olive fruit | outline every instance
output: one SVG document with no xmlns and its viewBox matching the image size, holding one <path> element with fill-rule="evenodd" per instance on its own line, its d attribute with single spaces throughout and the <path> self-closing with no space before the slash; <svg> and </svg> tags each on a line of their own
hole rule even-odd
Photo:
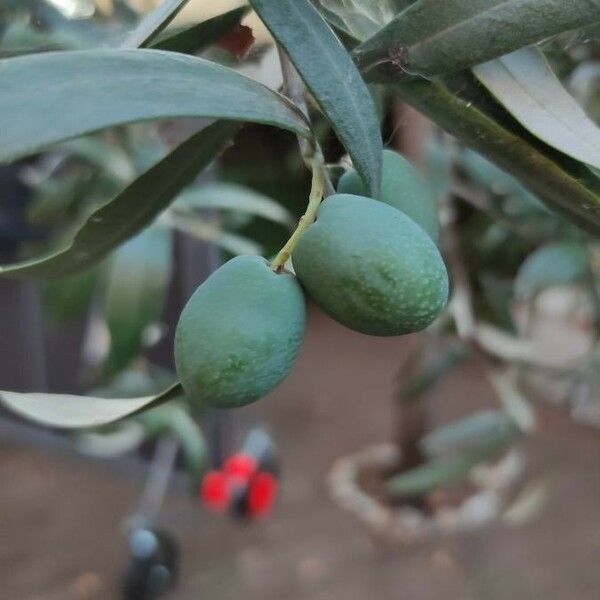
<svg viewBox="0 0 600 600">
<path fill-rule="evenodd" d="M 262 397 L 278 385 L 289 373 L 297 356 L 304 336 L 306 315 L 303 292 L 295 277 L 287 272 L 275 273 L 264 258 L 253 256 L 241 256 L 228 261 L 199 286 L 182 311 L 175 334 L 175 359 L 177 372 L 186 393 L 194 404 L 223 408 L 238 407 Z"/>
<path fill-rule="evenodd" d="M 310 225 L 299 241 L 292 255 L 293 265 L 299 279 L 316 304 L 337 321 L 350 328 L 363 333 L 381 336 L 399 335 L 424 329 L 437 317 L 447 302 L 448 290 L 448 275 L 442 258 L 434 242 L 414 221 L 401 212 L 383 203 L 364 197 L 346 194 L 336 194 L 325 200 L 319 209 L 316 222 Z"/>
<path fill-rule="evenodd" d="M 378 199 L 387 204 L 403 212 L 421 226 L 436 243 L 440 232 L 436 204 L 431 192 L 422 179 L 420 175 L 409 161 L 401 155 L 386 148 L 383 152 L 382 178 L 381 191 Z M 338 193 L 345 193 L 365 196 L 366 189 L 359 175 L 355 170 L 351 169 L 340 178 L 337 189 Z"/>
</svg>

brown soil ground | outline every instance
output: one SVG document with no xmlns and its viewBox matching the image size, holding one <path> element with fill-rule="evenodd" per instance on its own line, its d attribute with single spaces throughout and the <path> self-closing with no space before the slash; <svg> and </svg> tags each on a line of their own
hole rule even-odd
<svg viewBox="0 0 600 600">
<path fill-rule="evenodd" d="M 330 502 L 323 480 L 335 458 L 389 438 L 391 431 L 391 377 L 412 343 L 411 338 L 376 339 L 351 333 L 314 312 L 307 341 L 294 374 L 264 402 L 234 414 L 234 428 L 240 432 L 247 425 L 266 418 L 281 451 L 284 474 L 281 498 L 273 516 L 262 523 L 247 525 L 207 515 L 193 499 L 177 488 L 168 497 L 161 522 L 181 543 L 182 571 L 178 588 L 168 597 L 174 600 L 363 600 L 368 599 L 455 600 L 593 600 L 600 597 L 600 438 L 597 431 L 574 425 L 560 413 L 538 405 L 540 430 L 525 446 L 531 472 L 551 483 L 545 509 L 520 528 L 497 524 L 475 533 L 457 536 L 397 552 L 386 550 L 370 539 L 359 523 Z M 143 473 L 124 475 L 123 470 L 94 464 L 77 457 L 0 441 L 0 598 L 8 600 L 116 600 L 127 553 L 121 533 L 122 521 L 135 504 L 143 482 Z M 495 402 L 479 365 L 465 365 L 438 387 L 430 401 L 436 419 L 443 420 Z"/>
</svg>

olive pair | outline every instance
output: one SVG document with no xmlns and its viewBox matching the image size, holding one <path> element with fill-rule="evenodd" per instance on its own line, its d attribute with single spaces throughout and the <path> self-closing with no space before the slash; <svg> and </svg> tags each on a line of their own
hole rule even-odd
<svg viewBox="0 0 600 600">
<path fill-rule="evenodd" d="M 295 273 L 273 271 L 265 259 L 253 256 L 241 256 L 228 261 L 197 289 L 182 312 L 176 331 L 175 356 L 178 375 L 190 399 L 201 405 L 224 407 L 242 406 L 267 394 L 289 373 L 298 354 L 305 332 L 306 314 L 303 290 L 330 316 L 353 330 L 377 336 L 399 335 L 424 329 L 436 318 L 446 304 L 448 293 L 448 277 L 442 258 L 434 241 L 438 231 L 437 215 L 430 194 L 409 163 L 399 155 L 385 150 L 381 202 L 356 194 L 362 192 L 362 184 L 355 172 L 348 172 L 340 181 L 338 190 L 357 193 L 339 193 L 325 200 L 319 209 L 317 219 L 302 236 L 292 254 Z"/>
</svg>

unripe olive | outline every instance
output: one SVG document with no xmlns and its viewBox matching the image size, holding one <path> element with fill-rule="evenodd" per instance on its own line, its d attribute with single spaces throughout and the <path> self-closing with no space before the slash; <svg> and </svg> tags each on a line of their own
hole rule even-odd
<svg viewBox="0 0 600 600">
<path fill-rule="evenodd" d="M 397 335 L 422 330 L 434 320 L 445 306 L 448 295 L 448 276 L 443 260 L 434 242 L 411 218 L 386 204 L 364 197 L 346 194 L 337 194 L 325 200 L 320 207 L 316 222 L 310 226 L 301 238 L 292 255 L 294 269 L 303 286 L 318 305 L 333 318 L 350 328 L 367 334 L 383 336 Z"/>
<path fill-rule="evenodd" d="M 177 372 L 188 398 L 195 404 L 223 408 L 242 406 L 262 397 L 278 385 L 289 373 L 298 354 L 305 332 L 305 303 L 302 290 L 295 277 L 287 272 L 275 273 L 264 258 L 253 256 L 242 256 L 230 260 L 209 277 L 194 293 L 182 311 L 175 334 L 175 359 Z"/>
</svg>

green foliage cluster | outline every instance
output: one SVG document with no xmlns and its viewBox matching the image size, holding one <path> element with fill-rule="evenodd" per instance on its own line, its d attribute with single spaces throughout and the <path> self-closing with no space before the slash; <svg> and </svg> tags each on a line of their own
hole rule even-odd
<svg viewBox="0 0 600 600">
<path fill-rule="evenodd" d="M 594 237 L 600 229 L 599 129 L 595 123 L 598 81 L 597 44 L 578 44 L 576 36 L 600 24 L 600 4 L 586 0 L 444 0 L 444 10 L 429 0 L 317 0 L 250 0 L 250 5 L 180 29 L 167 27 L 186 1 L 168 0 L 142 19 L 123 0 L 115 1 L 115 17 L 73 21 L 42 0 L 3 4 L 0 31 L 0 162 L 29 161 L 26 175 L 35 194 L 28 218 L 44 229 L 50 243 L 23 243 L 18 261 L 0 265 L 0 277 L 43 277 L 48 311 L 60 321 L 100 306 L 112 343 L 100 369 L 103 381 L 128 370 L 145 349 L 161 316 L 171 275 L 173 233 L 180 232 L 219 245 L 230 259 L 199 288 L 183 311 L 177 329 L 175 354 L 180 384 L 135 398 L 78 397 L 0 392 L 0 404 L 43 424 L 75 428 L 104 425 L 176 398 L 185 398 L 195 408 L 240 406 L 266 395 L 290 371 L 302 340 L 305 324 L 305 294 L 341 324 L 370 335 L 399 335 L 427 328 L 445 308 L 450 286 L 444 260 L 453 261 L 458 250 L 476 314 L 505 332 L 515 332 L 509 303 L 534 298 L 550 286 L 575 283 L 584 286 L 598 309 Z M 281 93 L 239 72 L 233 56 L 217 46 L 224 33 L 243 45 L 238 25 L 252 7 L 271 33 L 281 53 L 285 84 Z M 381 119 L 391 101 L 407 101 L 450 136 L 432 138 L 423 175 L 398 153 L 383 148 Z M 268 170 L 252 168 L 260 150 L 247 156 L 248 166 L 237 173 L 213 167 L 210 186 L 196 180 L 200 172 L 215 164 L 239 133 L 243 122 L 283 131 L 287 158 Z M 277 170 L 281 181 L 303 181 L 302 162 L 312 170 L 313 180 L 306 211 L 280 201 L 292 193 L 273 184 Z M 285 241 L 296 215 L 301 221 L 272 263 L 259 256 L 270 252 L 253 219 L 276 229 L 275 239 Z M 413 490 L 440 477 L 438 463 L 396 489 Z M 487 415 L 466 427 L 467 435 L 479 427 L 505 432 L 503 417 Z M 327 176 L 339 171 L 343 154 L 353 162 L 334 187 Z M 460 475 L 473 463 L 462 455 L 445 470 Z M 246 64 L 256 67 L 262 53 L 251 51 Z M 485 442 L 481 444 L 475 462 L 489 455 Z M 191 118 L 182 137 L 176 122 Z M 453 332 L 449 318 L 439 327 Z"/>
</svg>

